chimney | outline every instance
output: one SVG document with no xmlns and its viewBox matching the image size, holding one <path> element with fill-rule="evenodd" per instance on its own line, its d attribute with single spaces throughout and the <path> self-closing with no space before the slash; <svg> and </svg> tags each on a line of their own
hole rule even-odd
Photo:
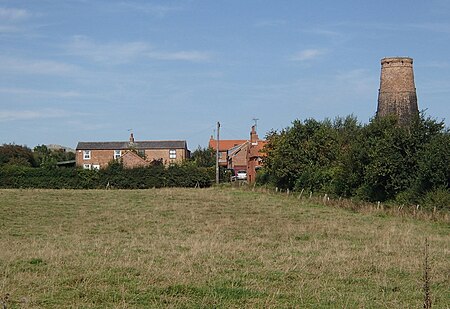
<svg viewBox="0 0 450 309">
<path fill-rule="evenodd" d="M 257 145 L 259 138 L 256 131 L 256 126 L 254 125 L 253 124 L 252 129 L 250 135 L 250 143 L 253 145 Z"/>
<path fill-rule="evenodd" d="M 403 125 L 408 124 L 413 117 L 418 114 L 418 108 L 416 90 L 414 81 L 413 64 L 413 59 L 406 57 L 390 57 L 381 59 L 381 69 L 380 86 L 378 98 L 377 117 L 383 117 L 389 115 L 397 115 L 399 123 Z"/>
<path fill-rule="evenodd" d="M 133 133 L 130 134 L 130 140 L 129 138 L 130 144 L 134 144 L 134 142 L 135 142 Z"/>
</svg>

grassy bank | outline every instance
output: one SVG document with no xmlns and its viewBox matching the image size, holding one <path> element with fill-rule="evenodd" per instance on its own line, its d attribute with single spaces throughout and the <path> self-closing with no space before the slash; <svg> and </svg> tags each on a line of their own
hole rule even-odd
<svg viewBox="0 0 450 309">
<path fill-rule="evenodd" d="M 424 241 L 428 237 L 431 272 L 431 294 L 434 308 L 446 308 L 450 302 L 448 291 L 450 264 L 450 227 L 444 223 L 353 212 L 343 209 L 321 206 L 283 196 L 262 194 L 240 190 L 211 188 L 207 189 L 161 189 L 132 191 L 120 190 L 101 191 L 95 190 L 0 190 L 0 296 L 7 299 L 8 308 L 80 308 L 168 308 L 174 307 L 193 308 L 291 307 L 312 308 L 421 308 L 423 303 Z"/>
</svg>

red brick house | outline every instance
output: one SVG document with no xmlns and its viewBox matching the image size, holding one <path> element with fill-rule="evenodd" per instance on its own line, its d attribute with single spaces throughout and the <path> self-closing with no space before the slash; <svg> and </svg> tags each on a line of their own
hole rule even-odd
<svg viewBox="0 0 450 309">
<path fill-rule="evenodd" d="M 233 148 L 237 146 L 239 146 L 247 142 L 247 140 L 219 140 L 219 165 L 221 166 L 228 167 L 228 151 Z M 216 152 L 217 146 L 217 140 L 215 140 L 211 135 L 209 142 L 209 147 L 215 150 Z"/>
<path fill-rule="evenodd" d="M 247 173 L 247 182 L 253 182 L 256 180 L 256 171 L 262 166 L 262 159 L 264 155 L 262 151 L 267 141 L 259 139 L 255 126 L 252 126 L 249 140 L 219 140 L 219 165 L 232 169 L 236 172 L 240 170 L 245 170 Z M 217 141 L 211 136 L 209 143 L 209 147 L 216 150 L 217 146 Z"/>
<path fill-rule="evenodd" d="M 263 158 L 265 155 L 262 150 L 267 143 L 265 140 L 262 140 L 258 137 L 255 126 L 252 126 L 252 130 L 250 133 L 250 138 L 249 145 L 247 153 L 247 181 L 252 184 L 256 179 L 256 173 L 259 168 L 261 168 Z"/>
<path fill-rule="evenodd" d="M 176 163 L 180 163 L 184 160 L 190 157 L 190 151 L 188 150 L 186 141 L 135 141 L 132 133 L 128 142 L 79 142 L 76 148 L 76 166 L 88 169 L 96 169 L 105 168 L 112 160 L 121 160 L 125 168 L 131 168 L 145 166 L 149 165 L 153 160 L 161 160 L 165 166 Z"/>
<path fill-rule="evenodd" d="M 227 168 L 232 169 L 236 172 L 242 170 L 246 171 L 247 169 L 247 154 L 249 145 L 249 141 L 245 141 L 245 142 L 232 148 L 228 150 L 227 155 L 227 162 L 228 160 Z"/>
</svg>

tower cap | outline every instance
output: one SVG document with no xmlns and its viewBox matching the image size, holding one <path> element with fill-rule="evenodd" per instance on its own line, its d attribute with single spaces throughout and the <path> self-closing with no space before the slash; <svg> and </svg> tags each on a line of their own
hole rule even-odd
<svg viewBox="0 0 450 309">
<path fill-rule="evenodd" d="M 381 64 L 390 63 L 395 63 L 404 62 L 413 64 L 413 58 L 407 57 L 386 57 L 381 59 Z"/>
</svg>

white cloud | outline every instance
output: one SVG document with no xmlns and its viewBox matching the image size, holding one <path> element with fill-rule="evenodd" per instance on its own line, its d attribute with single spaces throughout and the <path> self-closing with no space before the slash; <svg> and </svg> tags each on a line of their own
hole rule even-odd
<svg viewBox="0 0 450 309">
<path fill-rule="evenodd" d="M 0 6 L 0 20 L 6 21 L 4 20 L 13 21 L 19 21 L 23 20 L 28 19 L 31 15 L 28 11 L 23 9 L 9 8 L 1 8 Z"/>
<path fill-rule="evenodd" d="M 21 31 L 21 29 L 15 26 L 9 25 L 0 25 L 0 34 L 11 33 L 16 33 Z"/>
<path fill-rule="evenodd" d="M 0 73 L 11 72 L 17 72 L 29 74 L 56 75 L 63 75 L 71 73 L 78 72 L 79 68 L 71 64 L 60 62 L 48 60 L 31 60 L 25 59 L 4 57 L 0 57 Z"/>
<path fill-rule="evenodd" d="M 443 33 L 450 33 L 450 24 L 448 23 L 441 23 L 433 22 L 431 23 L 423 23 L 409 24 L 408 27 L 421 30 L 428 31 Z"/>
<path fill-rule="evenodd" d="M 160 18 L 165 17 L 168 13 L 181 10 L 182 8 L 179 6 L 157 5 L 149 3 L 137 3 L 128 1 L 126 2 L 120 2 L 118 6 L 122 9 L 128 9 L 152 15 Z"/>
<path fill-rule="evenodd" d="M 48 91 L 31 89 L 19 88 L 0 88 L 0 93 L 7 94 L 11 94 L 19 96 L 24 95 L 22 96 L 43 97 L 47 97 L 68 98 L 72 98 L 79 97 L 82 95 L 78 92 L 74 91 Z"/>
<path fill-rule="evenodd" d="M 128 62 L 140 56 L 151 48 L 149 45 L 143 42 L 115 43 L 98 44 L 85 36 L 74 36 L 68 47 L 69 54 L 80 56 L 90 59 L 97 62 L 105 62 L 111 64 L 119 64 Z"/>
<path fill-rule="evenodd" d="M 63 118 L 71 115 L 67 112 L 62 110 L 46 109 L 40 110 L 6 110 L 0 111 L 0 122 L 23 120 L 45 119 L 48 118 Z"/>
<path fill-rule="evenodd" d="M 266 20 L 260 21 L 254 24 L 255 27 L 276 27 L 283 26 L 287 24 L 286 20 L 276 19 L 274 20 Z"/>
<path fill-rule="evenodd" d="M 177 52 L 151 52 L 145 55 L 147 56 L 154 59 L 165 60 L 176 60 L 198 62 L 207 61 L 211 59 L 211 54 L 207 52 L 193 51 L 181 51 Z"/>
<path fill-rule="evenodd" d="M 149 44 L 144 42 L 123 42 L 97 43 L 85 36 L 75 36 L 67 47 L 69 54 L 74 55 L 81 56 L 96 62 L 110 64 L 114 65 L 119 64 L 128 63 L 140 58 L 146 58 L 158 60 L 167 60 L 188 61 L 197 62 L 210 60 L 211 56 L 210 53 L 199 51 L 177 51 L 173 52 L 159 51 Z"/>
<path fill-rule="evenodd" d="M 27 11 L 23 9 L 9 8 L 0 7 L 0 35 L 9 34 L 15 34 L 23 31 L 22 27 L 24 23 L 20 23 L 30 18 L 33 15 Z"/>
<path fill-rule="evenodd" d="M 335 91 L 339 93 L 339 89 L 343 89 L 349 92 L 359 96 L 363 96 L 369 93 L 375 93 L 377 84 L 378 76 L 372 74 L 366 70 L 360 69 L 356 69 L 348 71 L 337 74 L 335 78 L 337 86 Z"/>
<path fill-rule="evenodd" d="M 316 49 L 306 49 L 304 50 L 299 52 L 294 55 L 290 58 L 293 61 L 306 61 L 314 59 L 326 53 L 325 52 L 324 50 Z"/>
<path fill-rule="evenodd" d="M 318 35 L 330 37 L 339 37 L 343 36 L 343 34 L 339 32 L 336 31 L 319 28 L 315 28 L 311 29 L 308 29 L 302 30 L 302 32 L 311 34 L 316 35 Z"/>
<path fill-rule="evenodd" d="M 402 32 L 409 31 L 413 30 L 430 31 L 438 33 L 450 33 L 450 23 L 446 22 L 439 22 L 405 23 L 399 23 L 401 24 L 393 23 L 365 22 L 341 22 L 335 25 L 337 27 L 347 27 L 354 28 L 359 30 L 364 29 L 371 29 L 380 31 L 393 32 Z"/>
</svg>

